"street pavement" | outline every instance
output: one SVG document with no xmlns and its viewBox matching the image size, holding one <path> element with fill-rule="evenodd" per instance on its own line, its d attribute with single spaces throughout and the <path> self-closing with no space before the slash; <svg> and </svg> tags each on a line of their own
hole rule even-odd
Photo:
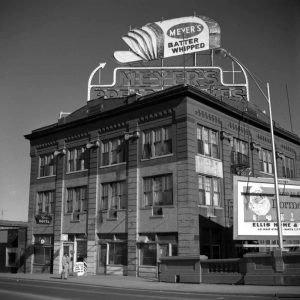
<svg viewBox="0 0 300 300">
<path fill-rule="evenodd" d="M 157 282 L 159 281 L 144 278 L 128 276 L 104 275 L 88 275 L 86 276 L 70 276 L 67 280 L 63 280 L 65 282 L 70 282 L 80 284 L 96 286 L 119 287 L 130 289 L 152 290 L 161 291 L 171 291 L 201 293 L 225 295 L 231 294 L 234 295 L 255 295 L 276 296 L 282 298 L 300 299 L 300 286 L 268 286 L 246 285 L 236 285 L 214 284 L 195 284 L 173 283 Z M 0 273 L 0 280 L 3 278 L 15 280 L 37 280 L 54 282 L 57 281 L 62 281 L 57 275 L 49 274 L 31 274 L 19 273 L 15 274 L 9 273 Z"/>
</svg>

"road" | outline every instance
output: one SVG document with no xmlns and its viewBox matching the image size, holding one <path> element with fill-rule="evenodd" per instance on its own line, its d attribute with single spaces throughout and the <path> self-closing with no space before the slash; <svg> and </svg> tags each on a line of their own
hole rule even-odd
<svg viewBox="0 0 300 300">
<path fill-rule="evenodd" d="M 280 298 L 267 296 L 235 295 L 206 294 L 191 292 L 179 292 L 152 290 L 130 289 L 111 287 L 97 286 L 74 283 L 66 281 L 59 282 L 57 281 L 49 282 L 34 280 L 18 279 L 0 279 L 0 300 L 64 300 L 68 299 L 77 300 L 92 300 L 96 299 L 107 300 L 135 300 L 139 299 L 146 300 L 160 299 L 165 300 L 188 300 L 186 299 L 216 300 L 275 300 Z"/>
</svg>

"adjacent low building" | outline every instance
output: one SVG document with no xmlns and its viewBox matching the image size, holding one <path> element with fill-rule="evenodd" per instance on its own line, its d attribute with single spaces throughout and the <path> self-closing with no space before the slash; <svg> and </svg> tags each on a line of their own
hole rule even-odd
<svg viewBox="0 0 300 300">
<path fill-rule="evenodd" d="M 26 251 L 27 229 L 27 222 L 16 221 L 0 220 L 0 272 L 10 272 L 14 273 L 21 272 L 25 272 L 25 259 Z"/>
<path fill-rule="evenodd" d="M 143 96 L 135 94 L 119 98 L 96 98 L 71 114 L 61 117 L 55 124 L 35 130 L 25 136 L 30 142 L 31 166 L 27 245 L 30 250 L 26 256 L 27 272 L 37 272 L 60 273 L 62 255 L 67 252 L 71 258 L 70 271 L 73 272 L 76 262 L 85 262 L 89 275 L 98 273 L 156 277 L 159 258 L 169 256 L 204 256 L 215 259 L 241 257 L 245 250 L 241 242 L 233 241 L 233 175 L 264 177 L 273 177 L 272 153 L 269 118 L 249 102 L 244 100 L 236 101 L 229 97 L 215 97 L 193 86 L 181 84 Z M 299 178 L 300 140 L 298 136 L 280 127 L 275 123 L 275 139 L 277 155 L 278 175 L 282 178 Z"/>
</svg>

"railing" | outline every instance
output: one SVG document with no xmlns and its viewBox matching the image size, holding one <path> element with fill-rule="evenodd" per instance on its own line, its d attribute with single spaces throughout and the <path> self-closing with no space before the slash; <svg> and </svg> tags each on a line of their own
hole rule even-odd
<svg viewBox="0 0 300 300">
<path fill-rule="evenodd" d="M 240 152 L 232 151 L 231 154 L 231 161 L 232 165 L 241 165 L 249 167 L 250 166 L 249 161 L 249 156 L 241 153 Z"/>
<path fill-rule="evenodd" d="M 240 260 L 241 259 L 238 258 L 234 259 L 213 259 L 201 260 L 201 265 L 203 272 L 208 273 L 240 273 Z"/>
</svg>

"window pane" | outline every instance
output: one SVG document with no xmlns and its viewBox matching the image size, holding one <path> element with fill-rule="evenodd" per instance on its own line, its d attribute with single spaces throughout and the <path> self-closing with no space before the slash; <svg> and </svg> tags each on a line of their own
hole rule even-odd
<svg viewBox="0 0 300 300">
<path fill-rule="evenodd" d="M 145 265 L 154 266 L 156 265 L 156 244 L 142 244 L 141 251 L 141 265 Z"/>
<path fill-rule="evenodd" d="M 103 167 L 105 165 L 109 165 L 109 142 L 107 141 L 105 142 L 103 142 L 102 147 L 102 163 Z"/>
<path fill-rule="evenodd" d="M 45 258 L 44 249 L 46 249 L 42 246 L 34 246 L 34 263 L 39 264 L 45 264 Z"/>
<path fill-rule="evenodd" d="M 202 140 L 202 136 L 201 131 L 202 133 L 202 128 L 201 127 L 197 127 L 197 138 L 198 140 Z"/>
<path fill-rule="evenodd" d="M 106 210 L 108 209 L 108 196 L 109 184 L 103 184 L 102 187 L 102 198 L 101 209 Z"/>
</svg>

